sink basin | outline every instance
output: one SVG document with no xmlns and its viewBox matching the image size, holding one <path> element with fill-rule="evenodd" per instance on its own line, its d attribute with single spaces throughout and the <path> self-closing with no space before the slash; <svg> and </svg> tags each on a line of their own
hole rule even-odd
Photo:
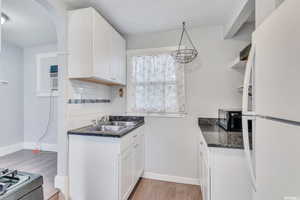
<svg viewBox="0 0 300 200">
<path fill-rule="evenodd" d="M 90 126 L 82 128 L 80 131 L 94 132 L 105 133 L 110 133 L 117 134 L 123 131 L 124 130 L 132 128 L 132 126 L 138 125 L 136 124 L 139 122 L 131 121 L 107 121 L 105 122 L 101 122 L 97 124 L 94 124 Z"/>
<path fill-rule="evenodd" d="M 131 121 L 108 121 L 106 122 L 101 122 L 96 126 L 100 126 L 98 127 L 103 126 L 134 126 L 139 122 Z"/>
<path fill-rule="evenodd" d="M 116 126 L 135 126 L 137 123 L 138 122 L 130 121 L 112 121 L 111 123 Z"/>
<path fill-rule="evenodd" d="M 87 128 L 90 130 L 88 131 L 98 132 L 96 131 L 101 132 L 118 132 L 123 130 L 127 128 L 126 126 L 112 125 L 101 125 L 99 126 L 94 126 Z"/>
</svg>

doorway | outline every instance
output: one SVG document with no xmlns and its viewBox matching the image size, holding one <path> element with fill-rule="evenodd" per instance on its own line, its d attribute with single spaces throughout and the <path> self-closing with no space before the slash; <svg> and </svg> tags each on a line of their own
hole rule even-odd
<svg viewBox="0 0 300 200">
<path fill-rule="evenodd" d="M 2 50 L 0 54 L 0 80 L 2 80 L 0 87 L 0 105 L 2 112 L 0 119 L 0 124 L 2 128 L 0 146 L 0 168 L 7 168 L 20 170 L 43 175 L 44 179 L 44 193 L 45 199 L 48 199 L 57 192 L 54 186 L 54 179 L 57 174 L 57 152 L 58 122 L 57 115 L 59 91 L 57 84 L 59 80 L 55 80 L 55 66 L 58 66 L 58 61 L 54 56 L 58 50 L 58 43 L 56 27 L 48 11 L 37 1 L 26 0 L 22 1 L 16 0 L 2 0 L 2 11 L 7 18 L 2 26 Z M 57 88 L 52 91 L 55 86 Z"/>
</svg>

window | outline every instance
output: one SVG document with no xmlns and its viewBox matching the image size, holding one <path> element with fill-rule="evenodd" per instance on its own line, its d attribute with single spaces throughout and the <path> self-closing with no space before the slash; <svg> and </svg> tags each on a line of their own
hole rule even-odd
<svg viewBox="0 0 300 200">
<path fill-rule="evenodd" d="M 185 113 L 185 95 L 184 72 L 184 66 L 175 62 L 171 55 L 172 48 L 162 48 L 160 49 L 155 49 L 131 51 L 128 54 L 128 63 L 127 108 L 128 112 L 136 114 L 147 115 L 155 114 L 156 115 L 180 115 Z"/>
</svg>

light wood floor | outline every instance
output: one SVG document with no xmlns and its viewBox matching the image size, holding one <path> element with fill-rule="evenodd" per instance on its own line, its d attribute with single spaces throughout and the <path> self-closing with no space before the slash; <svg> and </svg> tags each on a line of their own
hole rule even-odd
<svg viewBox="0 0 300 200">
<path fill-rule="evenodd" d="M 23 150 L 4 156 L 0 157 L 0 168 L 5 168 L 16 169 L 22 171 L 33 173 L 41 174 L 43 176 L 44 184 L 43 186 L 45 199 L 48 199 L 54 195 L 58 192 L 54 187 L 54 179 L 57 173 L 57 153 L 53 152 L 43 152 L 35 154 L 30 150 Z"/>
<path fill-rule="evenodd" d="M 128 200 L 202 200 L 201 193 L 199 186 L 174 183 L 147 179 L 141 179 L 132 193 Z M 58 194 L 56 194 L 50 199 L 48 200 L 65 200 Z"/>
<path fill-rule="evenodd" d="M 15 169 L 28 172 L 35 173 L 43 175 L 44 179 L 44 184 L 43 186 L 45 199 L 54 200 L 62 200 L 63 198 L 59 196 L 58 191 L 54 187 L 54 178 L 57 172 L 57 154 L 53 152 L 42 152 L 38 154 L 34 154 L 29 150 L 23 150 L 1 157 L 0 158 L 0 168 L 6 168 Z M 133 192 L 128 200 L 202 200 L 200 191 L 199 186 L 182 184 L 160 181 L 148 179 L 141 179 Z"/>
<path fill-rule="evenodd" d="M 173 183 L 167 182 L 148 179 L 141 179 L 134 191 L 129 199 L 130 200 L 202 200 L 201 195 L 200 187 L 199 186 L 183 184 Z"/>
</svg>

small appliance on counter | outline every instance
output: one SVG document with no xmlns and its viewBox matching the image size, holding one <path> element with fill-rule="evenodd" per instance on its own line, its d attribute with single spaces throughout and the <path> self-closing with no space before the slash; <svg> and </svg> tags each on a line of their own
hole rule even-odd
<svg viewBox="0 0 300 200">
<path fill-rule="evenodd" d="M 2 169 L 0 169 L 0 200 L 43 200 L 43 187 L 42 189 L 43 181 L 43 177 L 39 175 L 32 174 L 23 172 L 20 172 L 16 170 Z"/>
<path fill-rule="evenodd" d="M 218 112 L 218 119 L 217 124 L 226 131 L 235 132 L 242 132 L 242 109 L 219 109 Z M 252 126 L 251 121 L 249 121 L 249 126 L 250 132 Z"/>
</svg>

